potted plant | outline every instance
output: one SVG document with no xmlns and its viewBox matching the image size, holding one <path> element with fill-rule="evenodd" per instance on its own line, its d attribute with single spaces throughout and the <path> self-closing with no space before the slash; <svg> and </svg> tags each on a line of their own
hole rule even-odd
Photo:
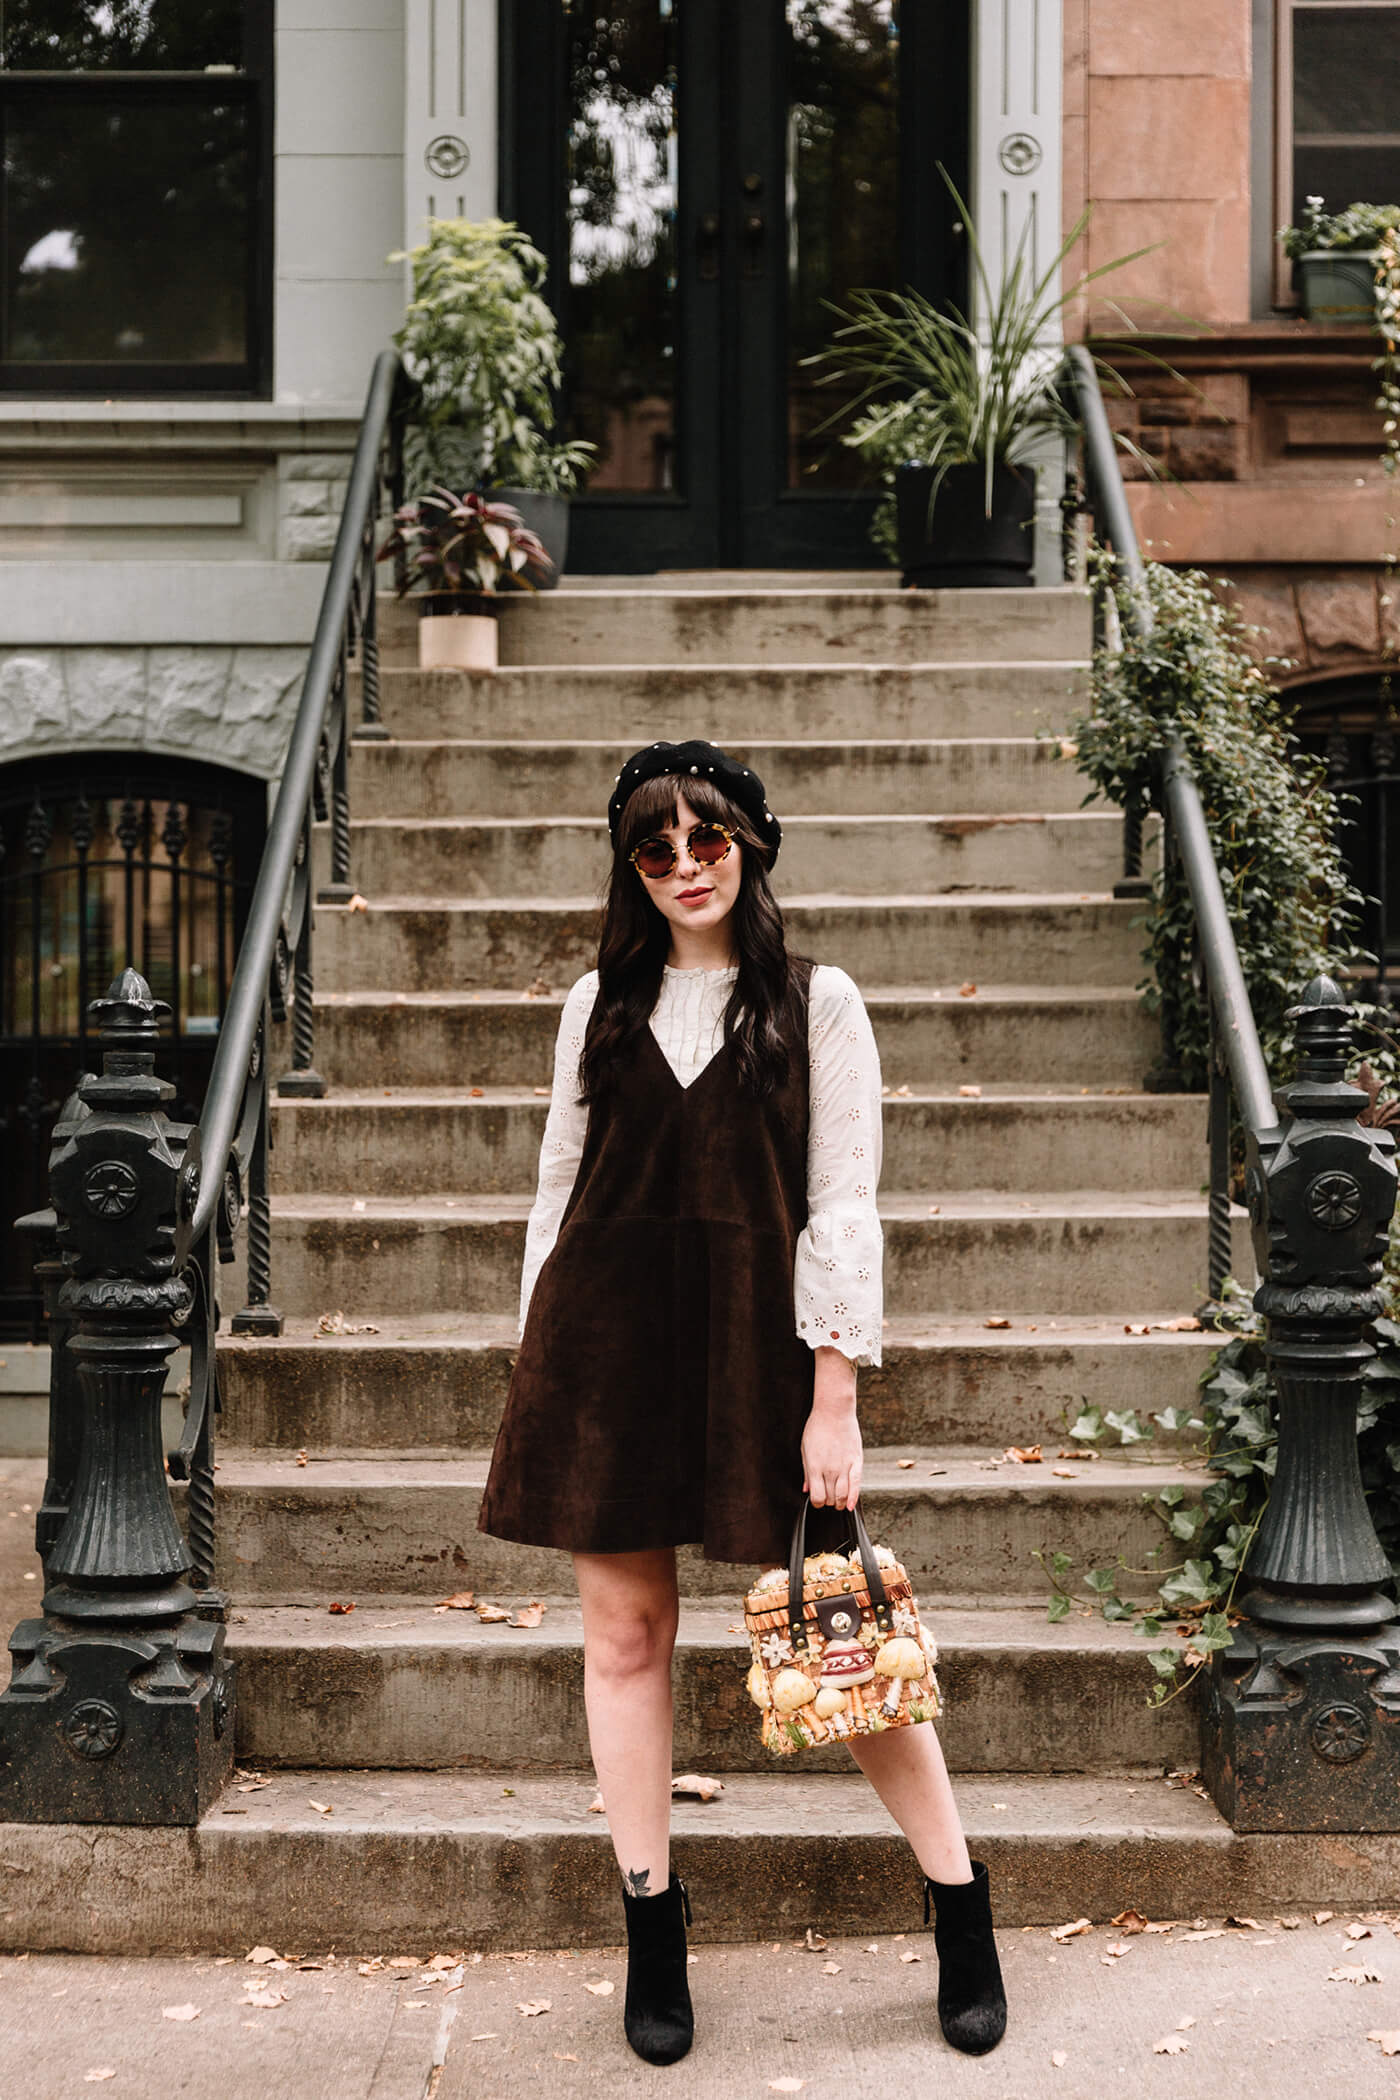
<svg viewBox="0 0 1400 2100">
<path fill-rule="evenodd" d="M 1325 214 L 1321 195 L 1306 198 L 1302 222 L 1278 230 L 1285 255 L 1296 264 L 1305 318 L 1326 324 L 1368 328 L 1374 323 L 1376 307 L 1375 277 L 1383 234 L 1400 224 L 1400 206 L 1354 203 L 1338 214 Z"/>
<path fill-rule="evenodd" d="M 1027 256 L 1029 221 L 996 289 L 991 285 L 969 211 L 945 170 L 941 170 L 961 216 L 975 277 L 977 322 L 954 306 L 939 307 L 915 291 L 857 290 L 846 308 L 830 306 L 842 323 L 828 348 L 806 362 L 827 367 L 822 378 L 858 381 L 859 393 L 826 426 L 855 410 L 855 420 L 839 439 L 881 470 L 887 491 L 872 528 L 876 544 L 901 566 L 905 587 L 1012 586 L 1028 583 L 1034 557 L 1035 463 L 1050 438 L 1067 439 L 1077 424 L 1061 393 L 1057 320 L 1065 306 L 1082 298 L 1090 283 L 1150 251 L 1140 248 L 1060 285 L 1062 266 L 1089 223 L 1084 212 L 1040 276 L 1034 275 Z M 1121 395 L 1132 390 L 1096 346 L 1132 342 L 1136 353 L 1181 380 L 1163 360 L 1136 346 L 1158 331 L 1132 329 L 1119 336 L 1089 339 L 1099 371 Z M 1139 448 L 1121 434 L 1119 442 L 1152 472 Z"/>
<path fill-rule="evenodd" d="M 555 435 L 561 352 L 554 315 L 542 293 L 547 261 L 516 225 L 502 220 L 429 219 L 427 241 L 389 258 L 411 264 L 413 294 L 395 339 L 416 392 L 405 431 L 405 467 L 411 486 L 473 488 L 496 495 L 516 509 L 549 552 L 551 567 L 529 576 L 536 588 L 551 588 L 567 559 L 568 503 L 595 456 L 593 445 Z"/>
<path fill-rule="evenodd" d="M 376 558 L 402 553 L 406 557 L 400 595 L 417 589 L 419 667 L 494 670 L 498 662 L 497 613 L 501 580 L 532 589 L 531 572 L 549 573 L 550 555 L 512 506 L 487 499 L 475 490 L 460 495 L 443 485 L 403 505 L 395 514 L 392 531 Z"/>
</svg>

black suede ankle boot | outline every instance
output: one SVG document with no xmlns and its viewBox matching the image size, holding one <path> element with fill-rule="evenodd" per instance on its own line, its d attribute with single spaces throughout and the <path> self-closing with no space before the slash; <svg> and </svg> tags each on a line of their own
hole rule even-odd
<svg viewBox="0 0 1400 2100">
<path fill-rule="evenodd" d="M 628 1939 L 628 1965 L 623 2025 L 630 2045 L 639 2056 L 654 2064 L 672 2064 L 686 2054 L 693 2040 L 693 2013 L 689 1989 L 685 1925 L 691 1921 L 691 1908 L 685 1886 L 672 1871 L 666 1890 L 639 1897 L 622 1888 Z"/>
<path fill-rule="evenodd" d="M 934 1936 L 939 1962 L 938 2011 L 943 2034 L 951 2046 L 967 2054 L 983 2054 L 997 2045 L 1005 2031 L 1007 2009 L 992 1923 L 986 1863 L 972 1860 L 972 1882 L 947 1884 L 924 1877 L 924 1919 L 929 1922 L 931 1903 L 935 1913 Z"/>
</svg>

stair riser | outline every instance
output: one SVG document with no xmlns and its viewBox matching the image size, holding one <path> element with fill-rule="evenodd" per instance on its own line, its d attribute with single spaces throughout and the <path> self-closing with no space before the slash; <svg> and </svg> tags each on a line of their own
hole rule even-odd
<svg viewBox="0 0 1400 2100">
<path fill-rule="evenodd" d="M 1072 1187 L 1197 1187 L 1208 1174 L 1203 1099 L 1165 1095 L 1133 1102 L 912 1101 L 890 1096 L 883 1102 L 884 1184 L 893 1189 L 1024 1191 Z M 275 1190 L 416 1196 L 427 1186 L 476 1193 L 534 1193 L 547 1106 L 544 1100 L 503 1104 L 469 1100 L 441 1104 L 337 1103 L 278 1104 L 272 1158 Z"/>
<path fill-rule="evenodd" d="M 1142 932 L 1133 903 L 1099 899 L 1007 906 L 970 899 L 947 904 L 789 905 L 784 914 L 791 947 L 848 970 L 860 982 L 957 984 L 962 978 L 990 983 L 1110 986 L 1133 984 L 1141 974 Z M 405 991 L 486 987 L 522 990 L 533 982 L 563 990 L 597 961 L 598 914 L 590 908 L 526 906 L 458 911 L 411 907 L 357 911 L 325 906 L 316 913 L 315 982 L 321 991 L 387 988 Z"/>
<path fill-rule="evenodd" d="M 501 604 L 499 623 L 500 659 L 505 665 L 672 665 L 837 664 L 1057 660 L 1087 657 L 1091 641 L 1090 597 L 1081 589 L 997 591 L 756 592 L 564 591 Z M 386 663 L 416 662 L 417 616 L 413 608 L 386 599 L 380 640 Z"/>
<path fill-rule="evenodd" d="M 337 1827 L 336 1816 L 253 1830 L 214 1815 L 195 1830 L 112 1828 L 96 1843 L 90 1831 L 25 1824 L 0 1826 L 11 1882 L 0 1927 L 3 1948 L 143 1955 L 244 1952 L 254 1944 L 348 1952 L 617 1947 L 624 1935 L 616 1862 L 603 1817 L 586 1814 L 592 1778 L 580 1772 L 571 1791 L 579 1827 L 541 1829 L 504 1812 L 494 1828 L 443 1829 L 431 1814 L 379 1827 Z M 1265 1917 L 1325 1905 L 1345 1912 L 1393 1902 L 1400 1879 L 1400 1841 L 1393 1836 L 1349 1838 L 1283 1835 L 1234 1840 L 1212 1824 L 1164 1843 L 1151 1829 L 1008 1831 L 1003 1816 L 968 1822 L 969 1847 L 989 1867 L 998 1927 L 1053 1925 L 1083 1915 L 1103 1924 L 1129 1904 L 1155 1919 L 1232 1914 Z M 818 1830 L 732 1833 L 714 1803 L 677 1815 L 671 1861 L 697 1898 L 690 1937 L 695 1944 L 800 1938 L 809 1926 L 831 1935 L 922 1933 L 919 1871 L 902 1833 L 847 1832 L 837 1812 Z M 1142 1814 L 1149 1818 L 1154 1789 L 1144 1786 Z"/>
<path fill-rule="evenodd" d="M 825 890 L 855 896 L 974 888 L 1036 891 L 1109 890 L 1122 871 L 1122 824 L 1116 813 L 1063 816 L 912 818 L 874 822 L 825 817 L 794 821 L 786 827 L 773 885 L 779 900 Z M 365 896 L 434 895 L 449 897 L 512 897 L 601 895 L 611 866 L 605 825 L 584 823 L 545 827 L 456 824 L 420 828 L 410 820 L 400 825 L 351 825 L 350 878 Z M 313 875 L 318 885 L 330 881 L 330 838 L 322 826 L 313 843 Z"/>
<path fill-rule="evenodd" d="M 237 1754 L 258 1765 L 535 1770 L 588 1766 L 582 1648 L 534 1645 L 510 1634 L 491 1654 L 427 1647 L 408 1654 L 375 1648 L 299 1649 L 247 1641 L 234 1626 L 228 1644 L 240 1660 Z M 1146 1764 L 1195 1762 L 1196 1718 L 1183 1700 L 1160 1713 L 1146 1704 L 1154 1674 L 1145 1654 L 941 1648 L 938 1674 L 946 1708 L 937 1729 L 952 1771 L 1117 1771 Z M 759 1739 L 757 1714 L 744 1688 L 748 1646 L 678 1646 L 672 1676 L 675 1704 L 674 1768 L 719 1773 L 772 1770 L 777 1761 Z M 850 1754 L 839 1745 L 803 1753 L 808 1770 L 848 1771 Z"/>
<path fill-rule="evenodd" d="M 889 1221 L 885 1229 L 885 1313 L 939 1318 L 1058 1309 L 1087 1319 L 1115 1314 L 1148 1298 L 1153 1306 L 1189 1311 L 1206 1295 L 1206 1227 L 1201 1216 L 946 1218 Z M 287 1312 L 315 1316 L 329 1309 L 342 1308 L 357 1319 L 383 1313 L 509 1314 L 517 1305 L 524 1241 L 524 1220 L 372 1218 L 368 1214 L 322 1219 L 291 1219 L 273 1207 L 274 1300 Z M 1237 1225 L 1240 1256 L 1245 1254 L 1246 1233 Z"/>
<path fill-rule="evenodd" d="M 769 669 L 646 668 L 530 670 L 497 674 L 387 669 L 382 680 L 382 721 L 394 736 L 406 738 L 569 738 L 618 740 L 627 754 L 646 741 L 701 735 L 728 748 L 746 740 L 1022 737 L 1063 733 L 1087 699 L 1087 670 L 1083 663 L 976 663 L 949 666 Z M 359 701 L 352 693 L 352 720 L 358 719 Z"/>
<path fill-rule="evenodd" d="M 273 1342 L 220 1344 L 221 1448 L 304 1449 L 323 1457 L 358 1450 L 438 1452 L 455 1456 L 465 1449 L 491 1447 L 509 1384 L 513 1348 L 396 1345 L 388 1328 L 373 1344 L 321 1341 L 308 1348 Z M 882 1366 L 860 1370 L 859 1414 L 866 1444 L 886 1447 L 925 1444 L 1000 1447 L 1041 1443 L 1053 1455 L 1083 1405 L 1144 1412 L 1195 1405 L 1198 1377 L 1212 1351 L 1205 1338 L 1161 1336 L 1060 1346 L 908 1348 L 887 1344 Z M 1157 1445 L 1169 1451 L 1176 1441 L 1158 1430 Z"/>
<path fill-rule="evenodd" d="M 805 814 L 924 814 L 931 811 L 1002 813 L 1072 813 L 1080 808 L 1089 784 L 1052 741 L 1010 740 L 942 743 L 727 743 L 725 749 L 761 775 L 784 819 Z M 363 742 L 351 746 L 351 808 L 356 818 L 581 815 L 603 810 L 634 742 L 620 741 L 601 749 L 561 742 L 407 744 Z"/>
<path fill-rule="evenodd" d="M 571 1555 L 496 1539 L 475 1529 L 481 1488 L 456 1482 L 319 1484 L 311 1465 L 303 1476 L 272 1491 L 242 1485 L 227 1469 L 221 1482 L 216 1577 L 244 1605 L 441 1597 L 466 1587 L 501 1601 L 574 1593 Z M 1032 1549 L 1068 1551 L 1078 1567 L 1113 1565 L 1119 1554 L 1134 1568 L 1166 1535 L 1132 1490 L 1112 1485 L 1100 1491 L 1091 1473 L 1077 1482 L 1044 1482 L 1008 1485 L 1005 1467 L 982 1490 L 940 1490 L 938 1479 L 926 1478 L 916 1493 L 875 1488 L 862 1493 L 862 1507 L 873 1538 L 895 1542 L 921 1601 L 1044 1600 L 1049 1589 Z M 693 1545 L 678 1549 L 679 1584 L 686 1597 L 738 1597 L 753 1570 L 707 1559 Z M 1151 1595 L 1151 1578 L 1123 1574 L 1122 1594 Z"/>
<path fill-rule="evenodd" d="M 955 998 L 933 1005 L 867 998 L 884 1072 L 892 1085 L 930 1079 L 1075 1087 L 1088 1083 L 1137 1087 L 1160 1051 L 1160 1033 L 1155 1019 L 1137 1000 L 1061 1001 L 1039 1005 Z M 489 1003 L 471 1007 L 381 1004 L 319 1005 L 316 1012 L 316 1062 L 332 1085 L 374 1083 L 405 1085 L 549 1085 L 560 1012 L 557 998 L 515 1005 Z"/>
</svg>

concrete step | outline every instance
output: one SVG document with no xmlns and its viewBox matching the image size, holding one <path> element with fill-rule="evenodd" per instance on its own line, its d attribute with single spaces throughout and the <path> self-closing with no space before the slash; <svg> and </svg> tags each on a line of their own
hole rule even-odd
<svg viewBox="0 0 1400 2100">
<path fill-rule="evenodd" d="M 1137 1088 L 1159 1051 L 1157 1022 L 1130 986 L 980 985 L 965 997 L 958 982 L 919 986 L 871 984 L 862 972 L 862 994 L 876 1034 L 885 1078 L 894 1086 L 936 1074 L 985 1085 Z M 548 1086 L 563 1000 L 563 989 L 541 995 L 496 989 L 407 993 L 370 991 L 318 992 L 316 999 L 316 1063 L 332 1085 L 355 1084 L 371 1071 L 400 1086 L 499 1085 Z"/>
<path fill-rule="evenodd" d="M 910 815 L 936 811 L 1072 813 L 1080 808 L 1090 785 L 1052 737 L 985 737 L 961 739 L 725 742 L 730 754 L 753 768 L 773 790 L 783 820 L 824 813 Z M 350 747 L 351 808 L 357 818 L 571 815 L 588 816 L 603 810 L 635 741 L 562 739 L 529 741 L 447 740 L 357 741 Z"/>
<path fill-rule="evenodd" d="M 471 1318 L 449 1314 L 386 1317 L 369 1333 L 321 1335 L 310 1320 L 289 1319 L 282 1337 L 219 1337 L 223 1453 L 307 1452 L 322 1457 L 365 1455 L 445 1457 L 492 1444 L 516 1352 L 516 1320 L 508 1315 Z M 1194 1406 L 1200 1376 L 1220 1340 L 1216 1334 L 1169 1331 L 1144 1313 L 1096 1323 L 1044 1313 L 1018 1316 L 1008 1329 L 988 1330 L 980 1320 L 935 1325 L 904 1319 L 887 1322 L 880 1367 L 859 1372 L 859 1407 L 864 1436 L 874 1445 L 909 1449 L 930 1443 L 1028 1447 L 1041 1443 L 1052 1466 L 1081 1408 L 1157 1410 Z M 1172 1450 L 1176 1440 L 1158 1428 L 1156 1445 Z"/>
<path fill-rule="evenodd" d="M 1013 668 L 997 660 L 945 663 L 840 662 L 772 664 L 639 666 L 621 663 L 504 669 L 493 674 L 386 666 L 381 677 L 381 720 L 395 737 L 468 739 L 603 738 L 624 743 L 626 754 L 650 739 L 680 740 L 697 733 L 728 748 L 742 739 L 901 739 L 1059 736 L 1086 704 L 1088 689 L 1088 644 L 1074 659 L 1018 662 Z M 359 719 L 359 692 L 352 690 L 352 720 Z"/>
<path fill-rule="evenodd" d="M 779 589 L 617 589 L 504 597 L 499 610 L 500 659 L 505 665 L 696 665 L 912 663 L 974 661 L 1074 660 L 1088 657 L 1091 645 L 1091 602 L 1086 587 L 916 592 L 794 585 Z M 380 644 L 385 662 L 417 661 L 417 615 L 413 607 L 390 597 L 380 599 Z"/>
<path fill-rule="evenodd" d="M 494 1769 L 545 1774 L 590 1763 L 583 1693 L 583 1628 L 576 1598 L 547 1599 L 543 1624 L 530 1630 L 480 1622 L 471 1610 L 363 1607 L 342 1616 L 307 1607 L 234 1610 L 227 1642 L 239 1661 L 237 1755 L 263 1766 Z M 945 1708 L 938 1731 L 951 1770 L 1116 1772 L 1154 1764 L 1193 1765 L 1197 1718 L 1183 1700 L 1160 1712 L 1147 1703 L 1154 1675 L 1144 1636 L 1104 1622 L 1092 1609 L 1051 1626 L 1040 1606 L 1024 1610 L 946 1610 L 925 1620 L 939 1648 L 938 1677 Z M 772 1770 L 744 1683 L 750 1652 L 737 1606 L 685 1604 L 673 1664 L 676 1767 L 724 1774 Z M 849 1771 L 849 1753 L 840 1744 L 812 1749 L 808 1770 Z M 1185 1646 L 1172 1630 L 1154 1645 Z"/>
<path fill-rule="evenodd" d="M 1083 1316 L 1112 1314 L 1144 1297 L 1188 1313 L 1206 1296 L 1206 1204 L 1200 1197 L 1159 1193 L 1048 1192 L 1032 1197 L 937 1191 L 881 1196 L 887 1315 L 957 1318 L 1050 1308 Z M 509 1314 L 518 1298 L 529 1196 L 438 1195 L 404 1198 L 301 1193 L 273 1198 L 272 1214 L 274 1301 L 286 1311 L 314 1316 L 340 1308 L 356 1321 L 385 1311 Z M 1236 1276 L 1251 1276 L 1245 1213 L 1235 1218 Z"/>
<path fill-rule="evenodd" d="M 917 1086 L 908 1095 L 888 1094 L 883 1103 L 883 1176 L 893 1188 L 966 1189 L 1030 1192 L 1061 1187 L 1190 1187 L 1208 1178 L 1205 1097 L 1178 1095 L 1022 1092 L 965 1098 L 947 1090 Z M 481 1195 L 534 1189 L 548 1102 L 530 1087 L 422 1090 L 377 1088 L 340 1088 L 324 1099 L 277 1101 L 272 1165 L 274 1190 L 410 1196 L 421 1192 L 427 1161 L 437 1183 Z M 369 1082 L 375 1069 L 366 1059 L 362 1076 Z"/>
<path fill-rule="evenodd" d="M 263 1604 L 325 1605 L 330 1601 L 387 1607 L 410 1597 L 439 1599 L 465 1588 L 526 1598 L 574 1593 L 570 1554 L 493 1539 L 475 1528 L 489 1455 L 480 1453 L 447 1460 L 292 1459 L 225 1455 L 219 1461 L 220 1520 L 215 1575 L 242 1608 Z M 1145 1460 L 1105 1458 L 1073 1469 L 1074 1479 L 1054 1478 L 1050 1466 L 925 1449 L 908 1470 L 883 1450 L 868 1451 L 861 1500 L 872 1538 L 895 1546 L 923 1602 L 942 1606 L 1045 1601 L 1048 1585 L 1032 1549 L 1068 1551 L 1080 1568 L 1124 1562 L 1138 1569 L 1167 1536 L 1142 1499 L 1173 1482 L 1198 1491 L 1206 1477 L 1203 1461 L 1183 1455 Z M 739 1597 L 753 1569 L 703 1558 L 697 1545 L 678 1549 L 679 1586 L 686 1597 Z M 1122 1594 L 1145 1596 L 1156 1590 L 1151 1576 L 1123 1574 Z M 1164 1567 L 1180 1558 L 1168 1540 Z"/>
<path fill-rule="evenodd" d="M 825 888 L 856 896 L 883 896 L 889 892 L 1110 890 L 1122 869 L 1122 821 L 1118 812 L 1085 810 L 1066 814 L 797 816 L 787 820 L 773 888 L 781 901 Z M 480 898 L 601 894 L 609 878 L 611 856 L 605 819 L 529 816 L 489 818 L 367 818 L 350 826 L 350 880 L 366 896 L 405 894 Z M 319 826 L 313 841 L 313 876 L 318 885 L 330 881 L 330 827 Z"/>
<path fill-rule="evenodd" d="M 1133 986 L 1142 976 L 1140 906 L 1100 894 L 1015 893 L 991 897 L 925 894 L 891 895 L 874 899 L 827 894 L 783 899 L 789 947 L 849 970 L 859 982 L 947 984 L 963 981 L 1084 986 Z M 486 898 L 370 897 L 363 909 L 328 904 L 316 910 L 314 965 L 317 990 L 390 989 L 404 992 L 485 987 L 565 989 L 596 962 L 600 913 L 593 898 L 523 896 Z"/>
<path fill-rule="evenodd" d="M 300 1950 L 413 1951 L 617 1946 L 621 1927 L 616 1864 L 604 1817 L 591 1813 L 593 1774 L 334 1771 L 282 1770 L 248 1793 L 233 1792 L 194 1829 L 106 1828 L 5 1824 L 0 1837 L 9 1872 L 0 1947 L 139 1954 L 225 1954 L 261 1943 Z M 966 1777 L 956 1791 L 971 1852 L 988 1863 L 999 1927 L 1108 1920 L 1128 1906 L 1155 1920 L 1293 1912 L 1319 1906 L 1365 1911 L 1394 1900 L 1400 1881 L 1400 1838 L 1234 1834 L 1208 1801 L 1175 1779 L 1032 1775 Z M 907 1843 L 861 1774 L 809 1772 L 796 1757 L 790 1770 L 733 1775 L 715 1801 L 674 1800 L 672 1861 L 692 1893 L 695 1943 L 803 1937 L 805 1931 L 870 1937 L 903 1931 L 922 1946 L 921 1875 Z"/>
</svg>

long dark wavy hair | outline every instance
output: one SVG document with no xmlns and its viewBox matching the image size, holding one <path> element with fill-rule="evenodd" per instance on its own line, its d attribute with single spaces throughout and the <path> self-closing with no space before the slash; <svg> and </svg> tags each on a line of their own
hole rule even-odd
<svg viewBox="0 0 1400 2100">
<path fill-rule="evenodd" d="M 778 1088 L 788 1071 L 787 1047 L 800 998 L 786 942 L 782 914 L 768 881 L 769 849 L 745 813 L 710 780 L 691 775 L 663 774 L 640 784 L 624 805 L 604 905 L 598 957 L 599 991 L 589 1022 L 579 1068 L 580 1100 L 592 1104 L 608 1094 L 620 1059 L 647 1026 L 657 998 L 670 945 L 670 924 L 651 898 L 627 855 L 641 839 L 678 822 L 677 799 L 680 794 L 700 819 L 718 821 L 730 829 L 742 852 L 740 888 L 731 914 L 738 971 L 724 1017 L 724 1040 L 733 1046 L 740 1084 L 759 1099 Z"/>
</svg>

